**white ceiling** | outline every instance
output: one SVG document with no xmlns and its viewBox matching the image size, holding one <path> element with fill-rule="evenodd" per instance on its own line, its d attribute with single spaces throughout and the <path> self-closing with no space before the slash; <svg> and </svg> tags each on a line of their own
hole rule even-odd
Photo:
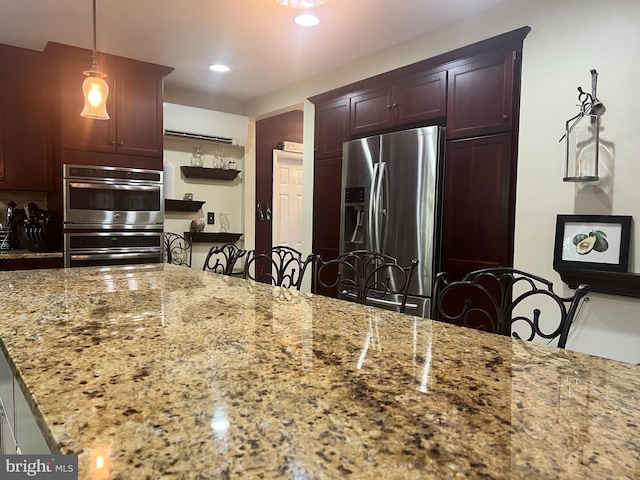
<svg viewBox="0 0 640 480">
<path fill-rule="evenodd" d="M 381 50 L 399 44 L 503 3 L 508 0 L 329 0 L 322 6 L 306 10 L 320 18 L 320 25 L 309 28 L 297 26 L 293 20 L 302 10 L 280 6 L 273 0 L 97 0 L 97 45 L 99 51 L 173 67 L 175 71 L 164 80 L 166 88 L 240 102 L 250 100 Z M 40 50 L 50 41 L 92 49 L 92 0 L 0 0 L 0 43 Z M 210 63 L 226 63 L 233 70 L 224 74 L 216 74 L 207 69 Z"/>
</svg>

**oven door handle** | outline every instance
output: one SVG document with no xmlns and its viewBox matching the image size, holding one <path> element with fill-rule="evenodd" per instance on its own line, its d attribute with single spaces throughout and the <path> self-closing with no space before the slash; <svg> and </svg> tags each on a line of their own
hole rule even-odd
<svg viewBox="0 0 640 480">
<path fill-rule="evenodd" d="M 106 183 L 102 183 L 98 184 L 92 183 L 87 183 L 69 182 L 69 188 L 92 189 L 105 190 L 105 189 L 137 191 L 157 191 L 161 188 L 157 185 L 150 186 L 140 185 L 120 184 Z"/>
<path fill-rule="evenodd" d="M 157 258 L 160 252 L 159 250 L 154 252 L 135 252 L 131 253 L 95 254 L 70 254 L 70 259 L 75 260 L 108 260 L 128 258 Z"/>
</svg>

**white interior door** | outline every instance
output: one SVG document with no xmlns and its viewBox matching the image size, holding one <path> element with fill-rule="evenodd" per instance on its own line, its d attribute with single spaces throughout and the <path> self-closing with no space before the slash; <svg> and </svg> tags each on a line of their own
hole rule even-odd
<svg viewBox="0 0 640 480">
<path fill-rule="evenodd" d="M 284 245 L 302 251 L 302 206 L 303 178 L 302 157 L 301 153 L 288 152 L 280 150 L 273 150 L 273 187 L 272 242 L 273 246 Z"/>
</svg>

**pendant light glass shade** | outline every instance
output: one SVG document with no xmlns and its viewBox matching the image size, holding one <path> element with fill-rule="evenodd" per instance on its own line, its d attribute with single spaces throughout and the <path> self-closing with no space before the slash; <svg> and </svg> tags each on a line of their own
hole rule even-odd
<svg viewBox="0 0 640 480">
<path fill-rule="evenodd" d="M 276 2 L 284 6 L 295 8 L 309 8 L 316 7 L 325 3 L 328 0 L 276 0 Z"/>
<path fill-rule="evenodd" d="M 106 104 L 109 92 L 109 87 L 104 79 L 108 76 L 100 70 L 97 60 L 96 39 L 96 0 L 93 0 L 93 60 L 92 67 L 83 73 L 88 77 L 83 82 L 82 88 L 85 101 L 83 110 L 80 115 L 86 118 L 100 120 L 108 120 L 110 117 L 106 109 Z"/>
<path fill-rule="evenodd" d="M 106 109 L 106 103 L 109 92 L 109 87 L 105 80 L 99 76 L 88 76 L 83 82 L 82 87 L 85 101 L 81 116 L 86 118 L 106 120 L 111 119 Z"/>
</svg>

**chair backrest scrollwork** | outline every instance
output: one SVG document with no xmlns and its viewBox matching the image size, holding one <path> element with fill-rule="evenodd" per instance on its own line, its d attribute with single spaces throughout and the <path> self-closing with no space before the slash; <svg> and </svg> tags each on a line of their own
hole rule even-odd
<svg viewBox="0 0 640 480">
<path fill-rule="evenodd" d="M 562 297 L 555 293 L 551 282 L 541 277 L 509 267 L 497 267 L 472 271 L 461 280 L 448 282 L 446 273 L 441 272 L 436 277 L 431 318 L 529 341 L 539 338 L 551 341 L 557 338 L 557 347 L 565 348 L 571 326 L 575 319 L 581 300 L 590 292 L 590 286 L 581 283 L 572 296 Z"/>
<path fill-rule="evenodd" d="M 397 310 L 401 312 L 405 310 L 407 297 L 414 270 L 418 263 L 418 259 L 413 259 L 409 266 L 401 266 L 395 258 L 384 254 L 367 250 L 356 250 L 339 255 L 337 258 L 326 261 L 321 258 L 317 260 L 315 280 L 322 286 L 331 289 L 336 288 L 340 298 L 354 301 L 358 303 L 381 306 L 384 301 L 388 307 L 397 303 Z"/>
</svg>

